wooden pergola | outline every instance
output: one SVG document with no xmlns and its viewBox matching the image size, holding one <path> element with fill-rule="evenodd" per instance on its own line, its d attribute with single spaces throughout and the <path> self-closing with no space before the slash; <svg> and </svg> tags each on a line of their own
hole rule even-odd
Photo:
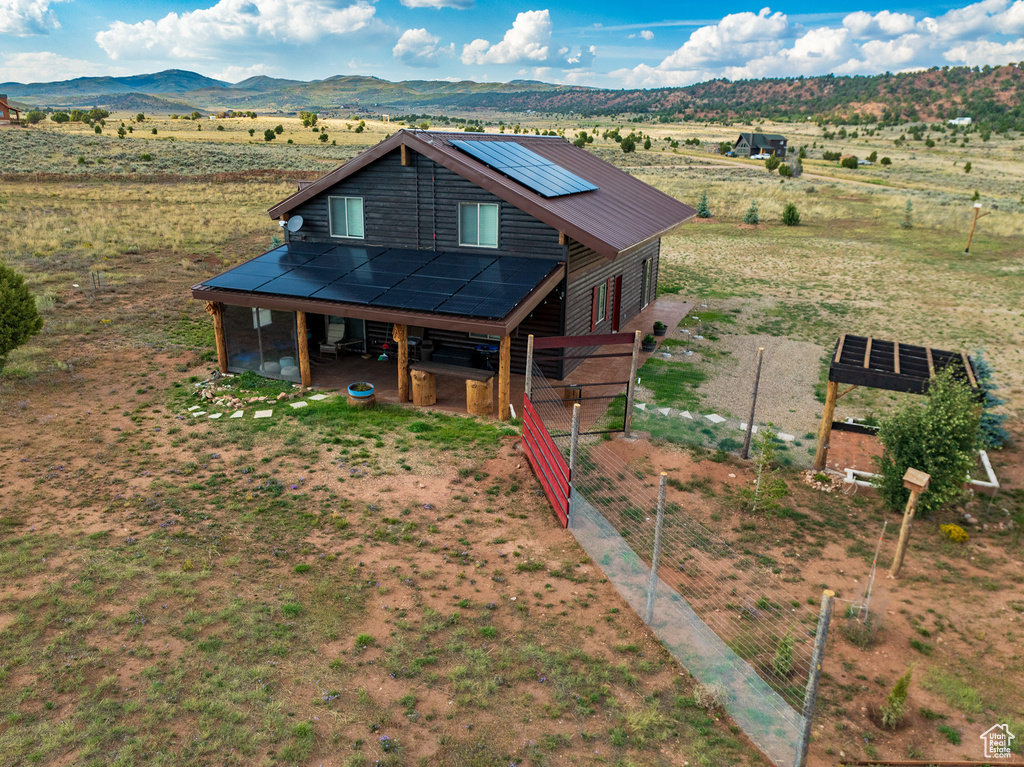
<svg viewBox="0 0 1024 767">
<path fill-rule="evenodd" d="M 955 377 L 965 382 L 980 396 L 982 390 L 978 383 L 972 360 L 967 354 L 854 335 L 844 334 L 838 338 L 830 363 L 825 405 L 819 432 L 816 454 L 813 466 L 815 471 L 824 470 L 826 463 L 837 400 L 859 386 L 916 394 L 926 394 L 931 381 L 938 372 L 951 369 Z M 839 384 L 848 384 L 848 388 L 839 391 Z"/>
</svg>

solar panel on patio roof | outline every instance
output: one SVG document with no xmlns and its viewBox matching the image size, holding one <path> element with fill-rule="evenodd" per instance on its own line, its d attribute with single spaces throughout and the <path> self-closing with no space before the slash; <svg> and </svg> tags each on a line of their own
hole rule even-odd
<svg viewBox="0 0 1024 767">
<path fill-rule="evenodd" d="M 452 140 L 452 145 L 528 188 L 548 198 L 589 191 L 598 190 L 597 186 L 516 142 L 502 141 L 478 141 Z"/>
<path fill-rule="evenodd" d="M 305 298 L 320 290 L 323 286 L 323 281 L 315 278 L 303 277 L 294 277 L 290 274 L 272 280 L 252 289 L 253 292 Z"/>
<path fill-rule="evenodd" d="M 377 299 L 376 304 L 396 308 L 427 311 L 432 311 L 447 298 L 443 295 L 428 293 L 412 290 L 405 290 L 398 288 L 393 288 Z"/>
<path fill-rule="evenodd" d="M 206 281 L 205 285 L 217 288 L 250 291 L 260 286 L 273 279 L 273 277 L 264 275 L 238 273 L 233 270 Z"/>
<path fill-rule="evenodd" d="M 386 287 L 339 282 L 335 282 L 314 293 L 311 297 L 319 299 L 352 303 L 369 304 L 386 291 Z"/>
</svg>

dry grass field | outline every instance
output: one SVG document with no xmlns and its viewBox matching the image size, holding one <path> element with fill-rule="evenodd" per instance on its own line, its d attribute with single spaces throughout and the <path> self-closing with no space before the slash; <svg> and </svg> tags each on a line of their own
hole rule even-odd
<svg viewBox="0 0 1024 767">
<path fill-rule="evenodd" d="M 692 684 L 553 517 L 508 426 L 394 407 L 366 415 L 332 399 L 265 421 L 192 418 L 195 384 L 211 372 L 212 328 L 188 286 L 268 248 L 277 229 L 265 209 L 295 189 L 290 173 L 315 174 L 380 139 L 396 125 L 328 120 L 328 147 L 291 117 L 201 122 L 149 118 L 119 140 L 115 115 L 99 137 L 77 124 L 0 132 L 0 153 L 18 160 L 0 182 L 0 259 L 26 274 L 46 321 L 45 330 L 12 355 L 0 380 L 0 757 L 3 764 L 604 765 L 762 765 L 765 761 L 720 712 L 700 706 Z M 657 148 L 626 155 L 600 137 L 594 150 L 692 204 L 706 189 L 714 218 L 689 225 L 664 243 L 660 288 L 709 301 L 723 349 L 766 336 L 829 347 L 841 331 L 970 351 L 984 346 L 1019 435 L 1024 381 L 1020 216 L 1024 169 L 1005 136 L 925 150 L 891 130 L 842 148 L 893 157 L 893 166 L 849 171 L 809 159 L 804 177 L 784 182 L 753 161 L 726 161 L 707 151 L 737 128 L 638 124 Z M 1024 493 L 1020 451 L 1013 447 L 993 457 L 1005 491 L 918 521 L 902 580 L 876 584 L 875 621 L 868 632 L 841 608 L 830 639 L 810 764 L 834 765 L 842 758 L 978 759 L 978 734 L 996 722 L 1008 722 L 1024 743 L 1024 705 L 1020 697 Z M 736 546 L 737 560 L 772 562 L 765 574 L 802 600 L 816 601 L 825 585 L 852 601 L 862 594 L 883 519 L 893 520 L 873 497 L 820 494 L 789 471 L 782 511 L 751 516 L 741 510 L 750 468 L 735 458 L 658 444 L 630 466 L 651 484 L 663 468 L 681 481 L 669 498 Z M 876 712 L 894 681 L 914 663 L 907 724 L 895 733 L 880 726 Z M 725 352 L 702 354 L 704 389 L 713 407 L 716 375 L 745 365 Z M 968 510 L 979 522 L 964 545 L 944 539 L 938 527 Z M 842 401 L 852 415 L 885 410 L 889 397 L 856 393 Z M 962 254 L 975 187 L 986 210 L 969 255 Z M 806 124 L 790 143 L 819 145 L 821 129 Z M 781 209 L 793 201 L 803 216 L 800 227 L 782 226 Z M 761 225 L 741 223 L 751 199 L 759 202 Z M 271 143 L 259 135 L 280 122 L 286 130 Z M 537 129 L 593 127 L 537 120 Z M 912 227 L 901 228 L 907 198 L 913 202 Z M 257 391 L 275 397 L 281 387 L 267 382 Z"/>
</svg>

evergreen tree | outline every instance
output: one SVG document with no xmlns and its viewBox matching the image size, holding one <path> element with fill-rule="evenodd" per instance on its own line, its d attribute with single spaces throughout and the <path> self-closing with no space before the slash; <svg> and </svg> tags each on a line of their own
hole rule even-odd
<svg viewBox="0 0 1024 767">
<path fill-rule="evenodd" d="M 0 262 L 0 372 L 4 367 L 9 353 L 23 344 L 33 335 L 39 332 L 43 325 L 43 320 L 38 312 L 34 296 L 25 284 L 23 276 Z"/>
<path fill-rule="evenodd" d="M 709 208 L 707 191 L 703 191 L 698 201 L 696 210 L 698 218 L 710 218 L 712 215 Z"/>
</svg>

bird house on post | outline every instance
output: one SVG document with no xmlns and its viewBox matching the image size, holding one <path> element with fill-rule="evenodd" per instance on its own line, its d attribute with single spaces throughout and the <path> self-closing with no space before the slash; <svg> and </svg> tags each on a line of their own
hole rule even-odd
<svg viewBox="0 0 1024 767">
<path fill-rule="evenodd" d="M 919 494 L 927 490 L 930 482 L 930 475 L 914 468 L 908 468 L 903 478 L 904 487 L 914 493 Z"/>
<path fill-rule="evenodd" d="M 906 506 L 897 547 L 889 574 L 889 578 L 896 578 L 900 572 L 908 543 L 911 524 L 918 502 L 920 494 L 928 489 L 930 481 L 930 475 L 914 468 L 908 468 L 903 478 L 904 487 L 911 492 Z"/>
</svg>

